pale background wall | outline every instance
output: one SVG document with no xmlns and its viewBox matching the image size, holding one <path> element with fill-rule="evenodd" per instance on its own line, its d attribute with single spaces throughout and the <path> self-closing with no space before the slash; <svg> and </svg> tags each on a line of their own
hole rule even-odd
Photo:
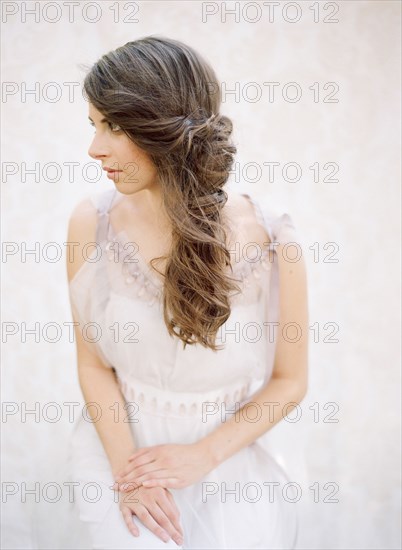
<svg viewBox="0 0 402 550">
<path fill-rule="evenodd" d="M 55 16 L 54 6 L 22 21 L 23 2 L 3 2 L 16 12 L 3 23 L 2 82 L 14 82 L 15 95 L 3 95 L 3 162 L 15 163 L 16 175 L 7 175 L 3 164 L 2 191 L 3 241 L 35 243 L 65 242 L 69 213 L 83 195 L 113 186 L 105 177 L 89 184 L 81 175 L 92 133 L 86 119 L 88 107 L 77 91 L 70 103 L 65 82 L 82 82 L 80 63 L 92 63 L 101 55 L 128 41 L 150 34 L 159 34 L 185 41 L 205 55 L 229 90 L 238 85 L 240 96 L 226 95 L 221 111 L 233 118 L 240 171 L 249 163 L 259 163 L 261 176 L 251 169 L 230 180 L 234 188 L 254 194 L 291 213 L 304 242 L 309 274 L 310 324 L 320 327 L 316 343 L 311 330 L 310 389 L 302 405 L 302 421 L 297 424 L 280 423 L 271 434 L 294 480 L 303 482 L 302 517 L 298 548 L 400 548 L 399 389 L 399 255 L 400 39 L 400 3 L 395 1 L 370 2 L 360 1 L 337 2 L 339 23 L 322 22 L 333 9 L 320 7 L 320 21 L 313 23 L 312 2 L 298 2 L 302 18 L 293 24 L 284 20 L 280 7 L 271 23 L 264 3 L 227 3 L 225 7 L 239 9 L 239 21 L 230 16 L 223 20 L 224 3 L 211 3 L 218 13 L 202 21 L 203 2 L 138 2 L 137 22 L 124 22 L 130 3 L 120 2 L 120 19 L 114 23 L 110 2 L 97 2 L 100 20 L 91 24 L 95 11 L 83 12 L 85 1 L 76 10 L 73 22 L 69 22 L 67 8 L 60 2 L 61 20 L 51 24 L 44 20 Z M 21 422 L 23 402 L 29 409 L 38 401 L 41 415 L 45 404 L 81 401 L 75 369 L 75 350 L 63 323 L 70 321 L 64 251 L 55 263 L 20 259 L 19 253 L 3 264 L 3 321 L 16 322 L 17 331 L 3 346 L 3 402 L 16 402 L 14 413 L 3 422 L 3 480 L 12 483 L 17 495 L 8 497 L 3 509 L 3 548 L 78 548 L 83 542 L 65 490 L 58 504 L 46 503 L 42 496 L 36 505 L 31 495 L 21 504 L 22 483 L 65 481 L 67 440 L 71 429 L 64 406 L 61 422 L 52 423 L 30 416 Z M 56 342 L 21 338 L 22 322 L 30 328 L 36 323 L 58 322 L 63 329 Z M 298 183 L 286 183 L 278 172 L 271 184 L 264 162 L 297 162 L 304 172 Z M 281 83 L 297 82 L 304 92 L 300 101 L 290 104 L 278 93 L 270 104 L 264 81 Z M 310 166 L 328 162 L 339 164 L 338 182 L 330 183 L 314 180 Z M 57 82 L 63 95 L 53 103 L 41 96 L 47 82 Z M 338 83 L 337 103 L 323 103 L 325 82 Z M 323 503 L 326 482 L 338 484 L 337 503 Z M 323 248 L 328 241 L 338 244 L 337 264 L 322 261 L 332 250 Z M 336 423 L 323 422 L 328 401 L 337 404 Z M 24 81 L 30 90 L 39 81 L 40 99 L 20 95 Z M 29 168 L 39 162 L 40 176 L 20 176 L 24 162 Z M 43 168 L 50 161 L 63 167 L 59 178 Z M 309 87 L 318 81 L 321 89 L 320 101 L 315 104 Z M 333 330 L 325 323 L 337 323 L 336 343 L 324 342 Z M 319 502 L 314 503 L 310 486 L 317 482 L 321 488 Z M 319 422 L 314 422 L 310 406 L 317 402 L 321 411 Z M 65 162 L 80 163 L 70 181 Z M 249 82 L 257 83 L 263 95 L 256 102 Z M 314 262 L 312 243 L 319 243 L 320 259 Z M 253 23 L 258 6 L 262 18 Z"/>
</svg>

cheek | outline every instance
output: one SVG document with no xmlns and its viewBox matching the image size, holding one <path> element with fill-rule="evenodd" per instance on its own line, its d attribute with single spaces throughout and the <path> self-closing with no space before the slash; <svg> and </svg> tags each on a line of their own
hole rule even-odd
<svg viewBox="0 0 402 550">
<path fill-rule="evenodd" d="M 131 149 L 130 155 L 129 157 L 132 164 L 130 165 L 135 167 L 136 171 L 142 174 L 154 174 L 156 170 L 155 166 L 147 154 L 143 151 L 137 148 L 135 150 Z"/>
<path fill-rule="evenodd" d="M 143 151 L 136 146 L 130 141 L 128 140 L 124 147 L 121 149 L 122 157 L 127 164 L 132 170 L 134 166 L 138 170 L 142 170 L 145 165 L 146 167 L 146 156 Z"/>
<path fill-rule="evenodd" d="M 138 175 L 142 178 L 150 177 L 154 178 L 157 171 L 155 166 L 151 160 L 148 154 L 135 144 L 125 135 L 119 145 L 119 156 L 125 171 L 129 172 L 134 175 Z"/>
</svg>

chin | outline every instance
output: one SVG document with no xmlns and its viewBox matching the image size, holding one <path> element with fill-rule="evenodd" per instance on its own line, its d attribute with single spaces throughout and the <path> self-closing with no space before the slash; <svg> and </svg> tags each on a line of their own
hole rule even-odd
<svg viewBox="0 0 402 550">
<path fill-rule="evenodd" d="M 115 183 L 115 187 L 117 190 L 118 191 L 123 194 L 128 195 L 135 193 L 137 191 L 128 188 L 121 184 L 117 183 Z"/>
<path fill-rule="evenodd" d="M 126 195 L 132 195 L 137 193 L 143 189 L 140 188 L 134 188 L 129 184 L 124 184 L 124 182 L 114 182 L 116 188 L 119 193 Z"/>
</svg>

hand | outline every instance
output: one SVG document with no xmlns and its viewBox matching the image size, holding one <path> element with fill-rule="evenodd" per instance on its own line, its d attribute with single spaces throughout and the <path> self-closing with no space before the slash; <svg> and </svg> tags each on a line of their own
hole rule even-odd
<svg viewBox="0 0 402 550">
<path fill-rule="evenodd" d="M 179 520 L 180 514 L 171 492 L 163 488 L 148 488 L 141 486 L 136 488 L 127 493 L 119 493 L 119 506 L 129 531 L 135 536 L 139 536 L 139 530 L 137 526 L 134 522 L 132 516 L 135 514 L 142 523 L 164 542 L 169 542 L 169 536 L 180 546 L 183 542 L 183 531 Z"/>
<path fill-rule="evenodd" d="M 119 472 L 115 479 L 116 483 L 114 488 L 123 492 L 125 488 L 121 485 L 128 484 L 126 490 L 130 490 L 130 483 L 141 484 L 145 487 L 160 487 L 178 489 L 186 487 L 195 483 L 215 467 L 213 460 L 206 447 L 199 443 L 193 444 L 166 444 L 142 448 L 129 457 L 129 464 Z"/>
</svg>

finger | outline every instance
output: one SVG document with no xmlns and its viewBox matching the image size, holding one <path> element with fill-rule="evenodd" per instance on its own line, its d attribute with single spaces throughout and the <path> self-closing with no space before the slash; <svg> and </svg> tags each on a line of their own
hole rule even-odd
<svg viewBox="0 0 402 550">
<path fill-rule="evenodd" d="M 139 485 L 143 484 L 145 481 L 163 478 L 166 478 L 168 473 L 164 468 L 160 470 L 155 470 L 143 475 L 138 477 L 127 476 L 126 481 L 122 480 L 119 484 L 119 490 L 123 491 L 123 492 L 127 490 L 131 490 L 130 487 L 132 483 Z"/>
<path fill-rule="evenodd" d="M 151 473 L 160 469 L 157 465 L 157 461 L 152 461 L 140 467 L 131 468 L 125 475 L 118 477 L 116 475 L 116 483 L 122 484 L 129 481 L 134 479 L 138 479 L 145 474 Z"/>
<path fill-rule="evenodd" d="M 181 535 L 183 538 L 184 534 L 183 529 L 180 520 L 180 512 L 177 506 L 173 496 L 169 491 L 165 490 L 164 492 L 164 496 L 157 500 L 157 502 L 164 511 L 176 529 Z"/>
<path fill-rule="evenodd" d="M 147 488 L 154 487 L 172 488 L 173 489 L 177 488 L 181 488 L 178 478 L 166 478 L 160 477 L 162 478 L 150 478 L 152 479 L 142 481 L 142 485 Z"/>
<path fill-rule="evenodd" d="M 155 463 L 156 459 L 149 456 L 145 456 L 133 461 L 129 463 L 129 465 L 122 469 L 115 477 L 115 481 L 122 481 L 126 476 L 130 474 L 134 471 L 138 469 L 139 470 L 146 465 Z"/>
<path fill-rule="evenodd" d="M 183 534 L 174 524 L 165 512 L 163 508 L 157 503 L 150 509 L 150 511 L 155 520 L 170 536 L 176 544 L 181 545 L 183 542 Z M 169 502 L 167 506 L 170 510 L 172 508 Z M 166 507 L 166 502 L 164 506 Z"/>
<path fill-rule="evenodd" d="M 152 532 L 164 542 L 168 542 L 170 538 L 168 533 L 157 523 L 148 510 L 148 509 L 142 506 L 136 513 L 137 516 L 144 525 Z"/>
<path fill-rule="evenodd" d="M 144 447 L 136 451 L 129 457 L 128 458 L 129 461 L 141 456 L 149 452 L 151 448 L 149 447 Z"/>
<path fill-rule="evenodd" d="M 138 490 L 140 486 L 141 487 L 142 483 L 136 481 L 136 480 L 132 480 L 122 484 L 116 483 L 115 486 L 116 484 L 115 490 L 126 493 Z"/>
<path fill-rule="evenodd" d="M 173 509 L 176 513 L 179 518 L 180 518 L 180 511 L 172 494 L 169 490 L 166 489 L 164 492 L 164 497 L 168 499 L 171 504 Z"/>
<path fill-rule="evenodd" d="M 128 507 L 122 507 L 121 511 L 126 524 L 129 530 L 134 536 L 138 537 L 139 535 L 139 530 L 137 526 L 135 524 L 133 520 L 133 515 L 131 511 Z"/>
</svg>

